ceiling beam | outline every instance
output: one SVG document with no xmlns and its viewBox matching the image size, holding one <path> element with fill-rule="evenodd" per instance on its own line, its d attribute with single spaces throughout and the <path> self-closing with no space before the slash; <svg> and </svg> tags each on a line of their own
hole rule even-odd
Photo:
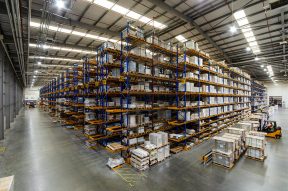
<svg viewBox="0 0 288 191">
<path fill-rule="evenodd" d="M 195 27 L 196 30 L 210 43 L 220 52 L 227 61 L 229 63 L 231 62 L 230 58 L 226 55 L 222 49 L 208 36 L 201 28 L 193 19 L 185 15 L 173 8 L 168 5 L 161 0 L 147 0 L 151 3 L 155 5 L 161 9 L 167 12 L 168 12 L 173 15 L 190 24 L 191 27 Z"/>
<path fill-rule="evenodd" d="M 88 30 L 94 31 L 100 33 L 104 33 L 112 37 L 119 36 L 119 32 L 96 26 L 95 26 L 77 21 L 69 18 L 63 17 L 59 15 L 51 13 L 51 20 L 57 22 L 57 23 L 72 26 L 77 27 Z M 43 11 L 39 10 L 31 9 L 31 17 L 41 18 L 42 12 Z M 6 6 L 4 2 L 0 2 L 0 14 L 7 14 L 7 10 L 5 8 Z M 28 12 L 28 7 L 22 7 L 22 10 L 21 10 L 24 17 L 27 17 L 29 10 Z"/>
</svg>

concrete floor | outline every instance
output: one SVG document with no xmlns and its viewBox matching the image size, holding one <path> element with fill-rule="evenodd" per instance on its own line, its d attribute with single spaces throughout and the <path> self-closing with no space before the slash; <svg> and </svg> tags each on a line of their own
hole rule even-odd
<svg viewBox="0 0 288 191">
<path fill-rule="evenodd" d="M 138 173 L 132 169 L 128 168 L 120 173 L 121 169 L 117 173 L 107 168 L 106 163 L 110 154 L 105 151 L 92 151 L 85 148 L 79 139 L 72 131 L 57 126 L 47 114 L 36 109 L 21 112 L 13 124 L 11 129 L 6 132 L 6 139 L 0 143 L 0 146 L 6 147 L 6 151 L 0 154 L 0 177 L 15 174 L 15 191 L 90 191 L 95 190 L 99 191 L 130 190 L 167 190 L 171 191 L 175 190 L 220 191 L 246 191 L 250 190 L 259 191 L 288 191 L 288 142 L 287 138 L 288 132 L 288 124 L 287 120 L 288 110 L 280 110 L 275 113 L 273 118 L 278 121 L 283 130 L 283 138 L 280 140 L 269 139 L 267 144 L 268 158 L 263 162 L 256 161 L 243 157 L 233 169 L 229 170 L 213 165 L 203 167 L 200 163 L 201 156 L 209 150 L 211 142 L 207 141 L 190 151 L 174 155 L 165 161 L 151 168 L 143 173 Z"/>
</svg>

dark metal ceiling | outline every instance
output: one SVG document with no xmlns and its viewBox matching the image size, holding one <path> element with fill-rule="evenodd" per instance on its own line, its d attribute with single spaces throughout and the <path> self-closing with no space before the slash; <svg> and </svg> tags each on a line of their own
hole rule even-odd
<svg viewBox="0 0 288 191">
<path fill-rule="evenodd" d="M 273 9 L 268 8 L 269 1 L 257 0 L 167 0 L 109 0 L 109 1 L 145 16 L 167 25 L 163 30 L 156 30 L 156 34 L 158 34 L 162 40 L 178 43 L 175 37 L 180 34 L 187 39 L 192 39 L 198 42 L 200 49 L 208 53 L 216 60 L 224 60 L 232 66 L 240 67 L 246 70 L 255 78 L 259 80 L 269 81 L 270 79 L 267 74 L 260 65 L 272 65 L 276 80 L 286 80 L 285 74 L 286 66 L 285 62 L 286 48 L 286 44 L 279 44 L 286 40 L 287 16 L 288 9 L 286 5 Z M 55 26 L 61 26 L 70 30 L 76 30 L 87 34 L 87 33 L 109 38 L 119 39 L 120 32 L 125 26 L 129 18 L 115 12 L 93 4 L 93 0 L 64 0 L 68 9 L 58 9 L 55 5 L 55 0 L 31 0 L 31 21 L 42 22 Z M 48 80 L 54 77 L 48 74 L 57 74 L 65 69 L 70 62 L 63 60 L 50 60 L 30 59 L 27 68 L 27 79 L 30 84 L 33 75 L 40 75 L 35 85 L 42 85 Z M 50 44 L 65 47 L 77 47 L 78 49 L 95 50 L 103 41 L 75 35 L 48 30 L 45 33 L 45 39 Z M 261 51 L 258 55 L 245 51 L 248 44 L 243 34 L 240 30 L 233 34 L 228 29 L 236 22 L 232 14 L 239 10 L 244 10 Z M 21 8 L 23 28 L 24 44 L 39 42 L 39 38 L 41 31 L 39 28 L 30 27 L 28 31 L 29 7 L 29 0 L 21 0 Z M 1 33 L 4 34 L 7 48 L 10 52 L 13 61 L 18 62 L 16 54 L 11 43 L 13 39 L 9 27 L 9 23 L 3 7 L 4 1 L 1 0 L 0 18 L 1 20 Z M 42 56 L 78 59 L 80 59 L 86 54 L 69 51 L 55 50 L 40 50 Z M 150 35 L 154 30 L 151 26 L 135 21 L 135 25 L 142 25 L 146 31 L 145 35 Z M 30 55 L 39 55 L 39 49 L 31 47 L 29 49 Z M 42 62 L 42 65 L 37 65 L 38 60 Z M 44 2 L 49 3 L 49 6 L 44 6 Z M 26 48 L 24 54 L 27 54 L 28 50 Z M 256 55 L 259 59 L 255 60 Z M 35 74 L 36 69 L 39 73 Z M 45 15 L 45 11 L 49 13 Z M 30 37 L 28 40 L 28 33 Z"/>
</svg>

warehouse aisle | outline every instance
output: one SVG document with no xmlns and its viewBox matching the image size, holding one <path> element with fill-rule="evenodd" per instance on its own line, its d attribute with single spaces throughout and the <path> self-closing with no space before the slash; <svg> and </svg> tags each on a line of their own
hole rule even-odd
<svg viewBox="0 0 288 191">
<path fill-rule="evenodd" d="M 264 163 L 243 158 L 239 162 L 231 171 L 220 167 L 214 166 L 203 167 L 200 163 L 200 157 L 209 150 L 209 141 L 198 146 L 191 151 L 181 153 L 172 157 L 144 172 L 145 178 L 130 185 L 125 182 L 116 172 L 109 170 L 105 165 L 110 154 L 105 151 L 101 152 L 86 150 L 76 137 L 70 131 L 56 126 L 46 112 L 41 112 L 36 109 L 21 111 L 21 113 L 12 125 L 12 129 L 7 132 L 5 142 L 0 144 L 6 146 L 6 151 L 0 154 L 0 176 L 4 176 L 12 174 L 16 174 L 15 186 L 17 191 L 61 191 L 124 190 L 192 190 L 197 187 L 197 191 L 221 191 L 237 191 L 256 190 L 269 191 L 273 190 L 278 191 L 287 190 L 288 184 L 288 166 L 287 162 L 288 156 L 288 135 L 288 124 L 287 120 L 288 110 L 280 110 L 276 112 L 273 118 L 277 120 L 282 127 L 284 136 L 281 140 L 268 139 L 268 157 Z"/>
<path fill-rule="evenodd" d="M 90 150 L 86 150 L 80 142 L 72 135 L 71 131 L 58 127 L 56 127 L 47 113 L 41 112 L 37 109 L 32 109 L 21 112 L 11 130 L 7 132 L 4 144 L 6 151 L 0 155 L 0 177 L 15 174 L 15 191 L 82 191 L 107 190 L 117 190 L 119 187 L 128 189 L 128 185 L 124 183 L 120 177 L 112 171 L 107 169 L 106 164 L 108 156 L 106 152 L 95 152 Z"/>
<path fill-rule="evenodd" d="M 169 161 L 162 164 L 151 169 L 148 176 L 149 178 L 139 184 L 139 187 L 146 185 L 148 187 L 142 190 L 152 190 L 156 188 L 160 190 L 164 190 L 169 187 L 169 191 L 175 190 L 190 191 L 194 188 L 198 191 L 247 191 L 251 190 L 272 191 L 287 191 L 288 185 L 288 148 L 288 123 L 287 119 L 288 113 L 288 109 L 284 110 L 281 109 L 275 113 L 271 119 L 276 120 L 283 130 L 283 136 L 281 140 L 269 139 L 268 138 L 267 149 L 268 156 L 264 163 L 242 157 L 238 163 L 230 170 L 220 167 L 212 165 L 204 168 L 200 163 L 201 156 L 208 152 L 211 147 L 211 141 L 202 144 L 195 148 L 190 152 L 184 152 L 172 157 Z"/>
</svg>

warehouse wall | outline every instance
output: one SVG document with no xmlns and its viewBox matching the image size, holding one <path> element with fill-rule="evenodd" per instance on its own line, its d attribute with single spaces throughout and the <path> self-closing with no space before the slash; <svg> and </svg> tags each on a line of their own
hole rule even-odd
<svg viewBox="0 0 288 191">
<path fill-rule="evenodd" d="M 276 85 L 273 83 L 266 83 L 265 86 L 267 87 L 268 101 L 269 104 L 269 96 L 282 96 L 282 101 L 285 101 L 285 108 L 288 108 L 288 96 L 287 92 L 288 88 L 288 83 L 279 83 Z"/>
<path fill-rule="evenodd" d="M 14 121 L 14 119 L 19 112 L 23 104 L 22 105 L 23 95 L 23 88 L 20 84 L 16 78 L 13 70 L 10 63 L 9 62 L 4 51 L 3 50 L 1 46 L 0 49 L 0 140 L 5 138 L 4 137 L 4 130 L 10 128 L 10 123 Z"/>
<path fill-rule="evenodd" d="M 40 86 L 36 87 L 33 87 L 25 88 L 24 92 L 25 100 L 37 100 L 39 99 L 40 87 Z"/>
</svg>

